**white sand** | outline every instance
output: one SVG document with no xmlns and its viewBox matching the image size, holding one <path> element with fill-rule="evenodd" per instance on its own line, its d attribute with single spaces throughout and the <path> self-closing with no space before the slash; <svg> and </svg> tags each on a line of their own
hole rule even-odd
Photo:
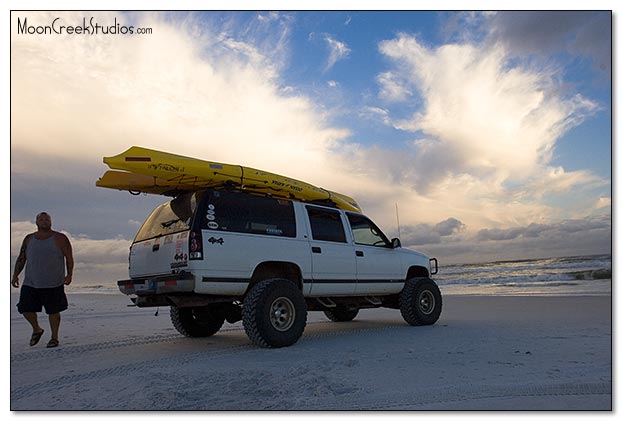
<svg viewBox="0 0 622 421">
<path fill-rule="evenodd" d="M 38 346 L 29 347 L 30 328 L 14 308 L 16 294 L 11 294 L 11 370 L 10 401 L 12 410 L 343 410 L 517 409 L 570 409 L 611 410 L 611 297 L 543 297 L 446 296 L 441 320 L 432 327 L 408 327 L 395 309 L 362 310 L 355 321 L 347 323 L 328 322 L 321 313 L 312 312 L 303 338 L 291 348 L 263 349 L 252 346 L 239 323 L 224 326 L 222 331 L 210 338 L 197 339 L 181 337 L 170 324 L 168 308 L 161 308 L 156 318 L 154 309 L 127 307 L 129 300 L 123 295 L 69 294 L 70 308 L 63 315 L 59 348 L 45 349 L 49 334 L 46 315 L 41 322 L 46 332 Z"/>
</svg>

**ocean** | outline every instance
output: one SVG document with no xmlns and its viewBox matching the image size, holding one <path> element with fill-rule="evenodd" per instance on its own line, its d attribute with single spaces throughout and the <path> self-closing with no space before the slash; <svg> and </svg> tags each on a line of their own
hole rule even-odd
<svg viewBox="0 0 622 421">
<path fill-rule="evenodd" d="M 439 273 L 433 277 L 444 295 L 603 295 L 610 295 L 612 286 L 612 255 L 599 255 L 595 256 L 583 256 L 490 262 L 491 263 L 439 265 Z"/>
<path fill-rule="evenodd" d="M 444 265 L 439 261 L 439 274 L 432 276 L 439 286 L 443 295 L 610 295 L 612 286 L 612 255 L 599 255 L 597 256 L 586 256 L 555 258 L 550 258 L 482 263 Z M 94 282 L 90 283 L 80 282 L 80 274 L 74 274 L 74 281 L 67 291 L 71 293 L 91 293 L 120 294 L 114 281 L 103 283 Z"/>
</svg>

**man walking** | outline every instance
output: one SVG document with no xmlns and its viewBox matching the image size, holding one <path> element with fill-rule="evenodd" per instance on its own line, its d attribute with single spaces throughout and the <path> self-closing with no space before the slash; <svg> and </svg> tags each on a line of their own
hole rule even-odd
<svg viewBox="0 0 622 421">
<path fill-rule="evenodd" d="M 61 319 L 60 313 L 68 308 L 67 299 L 63 287 L 71 283 L 74 264 L 71 245 L 67 237 L 63 234 L 52 230 L 52 223 L 50 215 L 45 212 L 40 212 L 36 218 L 37 231 L 26 236 L 23 241 L 16 263 L 12 281 L 13 287 L 19 288 L 19 275 L 26 266 L 25 276 L 17 306 L 19 313 L 23 314 L 34 330 L 30 340 L 30 346 L 36 345 L 45 331 L 39 326 L 37 314 L 44 307 L 49 319 L 51 330 L 51 338 L 47 345 L 48 349 L 59 345 L 58 334 Z"/>
</svg>

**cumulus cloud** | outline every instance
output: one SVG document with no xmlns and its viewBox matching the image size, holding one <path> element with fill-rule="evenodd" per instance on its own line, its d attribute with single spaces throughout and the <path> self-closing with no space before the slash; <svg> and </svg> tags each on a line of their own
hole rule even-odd
<svg viewBox="0 0 622 421">
<path fill-rule="evenodd" d="M 539 201 L 544 195 L 604 185 L 606 181 L 585 170 L 569 171 L 551 165 L 556 143 L 568 130 L 580 124 L 600 109 L 595 102 L 579 94 L 562 94 L 554 68 L 535 66 L 513 61 L 506 48 L 500 44 L 487 45 L 485 49 L 473 43 L 457 43 L 431 47 L 422 44 L 414 35 L 403 34 L 379 44 L 379 51 L 393 62 L 392 71 L 379 74 L 380 96 L 423 105 L 408 118 L 395 119 L 391 106 L 385 108 L 384 120 L 400 130 L 412 133 L 421 139 L 410 143 L 410 150 L 401 151 L 402 158 L 393 162 L 404 183 L 408 183 L 415 192 L 428 198 L 441 198 L 465 209 L 479 208 L 476 203 L 486 203 L 486 217 L 500 224 L 510 213 L 519 219 L 519 208 L 531 217 L 538 214 L 551 215 L 550 210 Z M 469 219 L 466 224 L 473 226 L 486 224 L 484 218 L 477 221 Z M 367 157 L 372 161 L 374 154 Z"/>
<path fill-rule="evenodd" d="M 610 219 L 600 218 L 598 219 L 564 220 L 558 223 L 550 224 L 531 224 L 525 227 L 517 227 L 502 229 L 482 229 L 477 234 L 476 239 L 484 241 L 502 241 L 513 240 L 520 237 L 530 238 L 534 238 L 547 235 L 549 236 L 554 235 L 562 236 L 565 234 L 572 234 L 582 232 L 587 232 L 596 230 L 605 232 L 612 229 Z"/>
<path fill-rule="evenodd" d="M 402 236 L 402 243 L 407 246 L 412 246 L 432 244 L 440 244 L 444 237 L 450 237 L 463 231 L 467 227 L 462 222 L 455 218 L 449 218 L 434 225 L 428 224 L 422 224 L 408 225 L 401 228 Z"/>
<path fill-rule="evenodd" d="M 414 36 L 403 34 L 396 39 L 380 43 L 380 51 L 396 62 L 396 71 L 400 71 L 409 85 L 416 88 L 424 98 L 423 110 L 396 124 L 399 129 L 416 132 L 420 131 L 435 138 L 437 142 L 418 149 L 418 162 L 425 167 L 425 177 L 415 181 L 422 190 L 449 172 L 456 174 L 464 173 L 495 180 L 517 179 L 524 180 L 549 162 L 556 140 L 597 108 L 596 104 L 578 95 L 562 99 L 556 92 L 552 74 L 519 67 L 509 67 L 504 50 L 500 48 L 479 49 L 472 45 L 447 45 L 434 49 L 425 48 Z M 452 168 L 439 164 L 439 158 L 444 165 L 450 156 Z"/>
<path fill-rule="evenodd" d="M 431 234 L 422 227 L 417 227 L 419 241 L 412 238 L 402 244 L 414 247 L 440 259 L 442 269 L 444 265 L 452 263 L 479 262 L 484 258 L 490 261 L 501 260 L 513 260 L 527 258 L 558 257 L 575 255 L 604 254 L 611 254 L 611 214 L 583 219 L 571 219 L 545 224 L 533 224 L 503 228 L 486 228 L 473 233 L 462 232 L 443 238 Z"/>
<path fill-rule="evenodd" d="M 449 236 L 457 232 L 459 232 L 465 229 L 465 224 L 455 218 L 450 218 L 435 225 L 435 229 L 439 234 L 441 236 Z"/>
</svg>

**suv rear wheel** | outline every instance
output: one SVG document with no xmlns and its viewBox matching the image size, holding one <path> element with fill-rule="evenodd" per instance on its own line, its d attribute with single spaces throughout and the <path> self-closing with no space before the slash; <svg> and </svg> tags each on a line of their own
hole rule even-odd
<svg viewBox="0 0 622 421">
<path fill-rule="evenodd" d="M 224 323 L 225 319 L 223 315 L 215 311 L 208 306 L 202 307 L 182 308 L 171 306 L 170 311 L 171 321 L 178 332 L 186 336 L 193 337 L 204 337 L 211 336 L 218 332 Z"/>
<path fill-rule="evenodd" d="M 252 287 L 244 300 L 242 312 L 243 325 L 248 336 L 255 344 L 264 347 L 275 348 L 288 346 L 294 344 L 301 336 L 306 325 L 307 309 L 303 295 L 294 283 L 286 279 L 268 279 L 259 282 Z"/>
<path fill-rule="evenodd" d="M 429 278 L 413 278 L 406 281 L 405 285 L 399 297 L 400 311 L 405 321 L 411 325 L 415 326 L 420 325 L 430 325 L 435 323 L 440 316 L 442 308 L 442 299 L 440 291 L 435 282 Z"/>
</svg>

